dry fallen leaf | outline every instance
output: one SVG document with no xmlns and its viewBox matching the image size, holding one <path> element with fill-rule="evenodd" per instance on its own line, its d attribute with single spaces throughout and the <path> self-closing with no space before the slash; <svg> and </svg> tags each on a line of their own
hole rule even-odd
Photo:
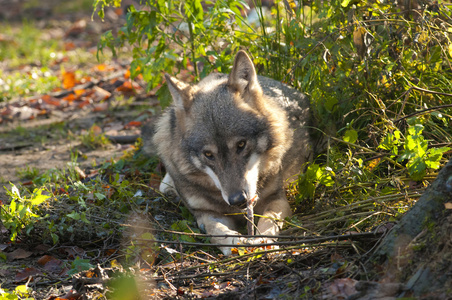
<svg viewBox="0 0 452 300">
<path fill-rule="evenodd" d="M 73 72 L 69 72 L 63 71 L 62 75 L 63 77 L 63 88 L 65 89 L 69 89 L 75 86 L 77 82 L 76 80 L 75 73 Z"/>
<path fill-rule="evenodd" d="M 10 261 L 17 259 L 21 259 L 30 257 L 33 253 L 20 248 L 18 249 L 17 249 L 12 252 L 6 254 L 7 259 Z"/>
<path fill-rule="evenodd" d="M 20 282 L 27 281 L 29 278 L 38 274 L 42 274 L 40 271 L 35 268 L 31 267 L 32 268 L 26 268 L 16 274 L 15 279 L 16 282 Z"/>
</svg>

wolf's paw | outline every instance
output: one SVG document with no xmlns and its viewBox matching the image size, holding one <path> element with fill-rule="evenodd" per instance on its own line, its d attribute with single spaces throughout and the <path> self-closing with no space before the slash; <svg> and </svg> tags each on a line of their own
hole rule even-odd
<svg viewBox="0 0 452 300">
<path fill-rule="evenodd" d="M 248 239 L 241 237 L 230 237 L 226 239 L 228 240 L 223 242 L 225 243 L 223 244 L 236 245 L 240 245 L 249 243 L 247 241 Z M 225 256 L 229 256 L 233 254 L 237 253 L 237 247 L 229 246 L 231 247 L 218 247 Z"/>
<path fill-rule="evenodd" d="M 248 239 L 248 243 L 254 245 L 259 248 L 262 248 L 266 250 L 275 249 L 279 249 L 279 246 L 277 245 L 268 245 L 266 244 L 271 244 L 276 242 L 276 238 L 265 238 L 260 237 L 256 238 L 252 238 Z"/>
<path fill-rule="evenodd" d="M 177 197 L 179 196 L 174 186 L 174 182 L 171 176 L 170 176 L 168 172 L 164 177 L 162 181 L 159 186 L 159 191 L 163 194 L 172 197 Z"/>
</svg>

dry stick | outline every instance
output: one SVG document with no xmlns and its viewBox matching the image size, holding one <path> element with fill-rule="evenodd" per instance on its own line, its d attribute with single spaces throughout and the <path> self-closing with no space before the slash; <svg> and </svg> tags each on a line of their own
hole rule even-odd
<svg viewBox="0 0 452 300">
<path fill-rule="evenodd" d="M 254 213 L 253 209 L 258 197 L 256 194 L 254 197 L 248 200 L 247 201 L 246 211 L 247 223 L 247 227 L 248 235 L 250 236 L 254 236 Z"/>
<path fill-rule="evenodd" d="M 268 243 L 254 244 L 216 244 L 196 242 L 171 241 L 152 239 L 154 240 L 137 238 L 134 240 L 150 243 L 173 244 L 191 246 L 218 247 L 253 248 L 257 246 L 259 247 L 279 245 L 277 246 L 292 246 L 294 245 L 299 246 L 302 244 L 318 243 L 326 241 L 335 240 L 344 240 L 352 238 L 366 237 L 374 235 L 378 235 L 378 233 L 370 232 L 366 232 L 364 233 L 360 233 L 341 235 L 336 235 L 314 238 L 303 239 L 299 239 L 294 241 L 285 241 Z M 307 247 L 306 245 L 302 247 Z"/>
<path fill-rule="evenodd" d="M 227 264 L 231 262 L 241 260 L 245 260 L 250 257 L 277 252 L 286 252 L 291 250 L 295 250 L 300 248 L 300 246 L 292 246 L 284 248 L 267 250 L 262 252 L 254 253 L 250 253 L 238 256 L 231 257 L 215 262 L 207 264 L 202 264 L 189 267 L 182 269 L 184 270 L 177 271 L 173 274 L 173 278 L 177 278 L 178 275 L 184 272 L 200 268 L 204 268 L 212 266 L 219 267 Z M 323 246 L 326 247 L 333 246 L 337 248 L 339 246 L 348 246 L 344 244 L 312 244 L 314 245 L 304 246 L 305 247 L 319 247 Z M 205 273 L 204 276 L 212 276 L 211 273 Z M 160 279 L 154 277 L 153 279 L 158 280 Z M 381 233 L 377 235 L 382 235 Z M 371 234 L 374 235 L 376 234 Z"/>
<path fill-rule="evenodd" d="M 331 136 L 328 137 L 332 139 L 333 140 L 339 142 L 344 143 L 351 146 L 355 147 L 369 153 L 371 153 L 375 155 L 380 155 L 380 153 L 374 151 L 359 145 L 345 141 L 341 139 L 336 138 Z M 392 159 L 386 156 L 382 158 L 385 160 L 386 160 L 391 163 L 402 169 L 404 168 L 404 167 Z"/>
<path fill-rule="evenodd" d="M 425 89 L 413 85 L 405 92 L 406 94 L 405 99 L 403 103 L 402 109 L 403 109 L 404 105 L 409 94 L 412 89 L 427 93 L 445 96 L 452 97 L 452 94 L 434 91 Z M 395 120 L 394 123 L 396 123 L 404 119 L 429 111 L 437 110 L 445 108 L 452 107 L 452 103 L 448 105 L 443 105 L 429 108 L 418 111 Z M 403 110 L 401 110 L 399 114 L 400 115 L 402 111 Z"/>
</svg>

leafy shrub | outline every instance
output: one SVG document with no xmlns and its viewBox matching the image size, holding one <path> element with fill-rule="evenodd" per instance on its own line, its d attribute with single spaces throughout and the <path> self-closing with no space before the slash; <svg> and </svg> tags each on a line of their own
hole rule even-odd
<svg viewBox="0 0 452 300">
<path fill-rule="evenodd" d="M 154 88 L 161 83 L 162 71 L 177 74 L 187 69 L 191 73 L 182 75 L 196 81 L 213 71 L 227 72 L 238 49 L 245 48 L 251 54 L 260 73 L 286 82 L 310 95 L 320 128 L 338 128 L 339 134 L 345 130 L 346 145 L 355 151 L 363 148 L 374 149 L 365 155 L 385 155 L 384 140 L 402 132 L 410 125 L 406 137 L 401 136 L 392 147 L 404 146 L 403 152 L 391 151 L 384 161 L 390 165 L 378 163 L 372 171 L 379 176 L 388 176 L 388 169 L 406 168 L 407 174 L 414 180 L 421 180 L 429 169 L 438 169 L 443 154 L 448 148 L 429 149 L 436 143 L 448 144 L 452 141 L 448 127 L 451 111 L 452 63 L 452 32 L 451 11 L 445 4 L 429 1 L 409 7 L 389 2 L 335 0 L 309 2 L 277 1 L 269 8 L 263 7 L 259 1 L 253 1 L 255 8 L 250 10 L 246 1 L 190 1 L 158 1 L 145 3 L 143 8 L 130 7 L 125 26 L 115 36 L 111 31 L 104 34 L 99 46 L 100 53 L 108 46 L 114 53 L 126 44 L 133 46 L 132 76 L 137 76 L 140 72 L 148 82 L 148 88 Z M 94 4 L 102 18 L 104 6 L 121 4 L 118 0 L 96 0 Z M 413 141 L 422 138 L 411 133 L 420 126 L 424 128 L 421 148 L 410 148 Z M 167 106 L 166 89 L 160 89 L 161 101 Z M 244 11 L 257 16 L 257 20 L 247 17 Z M 338 155 L 337 159 L 344 159 L 343 155 Z M 330 161 L 330 168 L 336 163 Z"/>
</svg>

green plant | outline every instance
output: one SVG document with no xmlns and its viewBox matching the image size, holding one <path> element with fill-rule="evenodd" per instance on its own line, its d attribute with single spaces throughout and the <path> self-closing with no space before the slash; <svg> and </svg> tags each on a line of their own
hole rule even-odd
<svg viewBox="0 0 452 300">
<path fill-rule="evenodd" d="M 21 196 L 18 188 L 13 184 L 11 184 L 11 191 L 6 190 L 11 199 L 10 205 L 3 204 L 0 211 L 0 219 L 2 223 L 10 232 L 10 237 L 11 241 L 15 241 L 20 233 L 24 232 L 28 235 L 34 228 L 35 223 L 45 217 L 39 215 L 39 206 L 50 198 L 50 196 L 42 194 L 45 189 L 35 189 L 30 196 Z"/>
<path fill-rule="evenodd" d="M 298 202 L 306 198 L 313 198 L 317 187 L 320 185 L 327 187 L 333 186 L 334 182 L 333 178 L 335 174 L 331 168 L 317 164 L 314 163 L 308 166 L 305 172 L 300 173 L 297 183 L 297 192 L 298 190 L 297 200 Z"/>
<path fill-rule="evenodd" d="M 98 125 L 93 125 L 86 133 L 81 135 L 80 137 L 82 145 L 90 149 L 103 148 L 104 148 L 108 145 L 110 145 L 110 141 L 108 139 L 101 131 L 100 127 L 96 126 Z"/>
<path fill-rule="evenodd" d="M 71 264 L 71 269 L 66 273 L 70 276 L 78 273 L 84 271 L 94 268 L 95 267 L 91 264 L 89 259 L 82 259 L 78 257 L 76 257 L 76 258 Z"/>
<path fill-rule="evenodd" d="M 24 168 L 16 170 L 16 175 L 23 179 L 33 180 L 35 178 L 39 175 L 39 169 L 38 169 L 34 167 L 27 166 Z"/>
<path fill-rule="evenodd" d="M 416 181 L 423 179 L 427 172 L 427 168 L 437 170 L 440 166 L 440 161 L 442 158 L 443 154 L 451 149 L 450 147 L 428 148 L 428 142 L 422 134 L 424 126 L 420 124 L 415 124 L 407 129 L 407 135 L 403 147 L 404 148 L 397 160 L 400 162 L 407 161 L 407 170 L 411 178 Z M 402 144 L 401 141 L 401 132 L 396 130 L 394 133 L 389 133 L 382 141 L 378 147 L 389 151 L 394 156 L 399 153 L 399 149 L 398 145 Z"/>
<path fill-rule="evenodd" d="M 20 300 L 18 299 L 25 300 L 33 300 L 34 298 L 29 296 L 30 292 L 32 289 L 30 288 L 26 285 L 17 285 L 13 292 L 6 289 L 2 289 L 0 286 L 0 299 L 3 300 Z"/>
</svg>

